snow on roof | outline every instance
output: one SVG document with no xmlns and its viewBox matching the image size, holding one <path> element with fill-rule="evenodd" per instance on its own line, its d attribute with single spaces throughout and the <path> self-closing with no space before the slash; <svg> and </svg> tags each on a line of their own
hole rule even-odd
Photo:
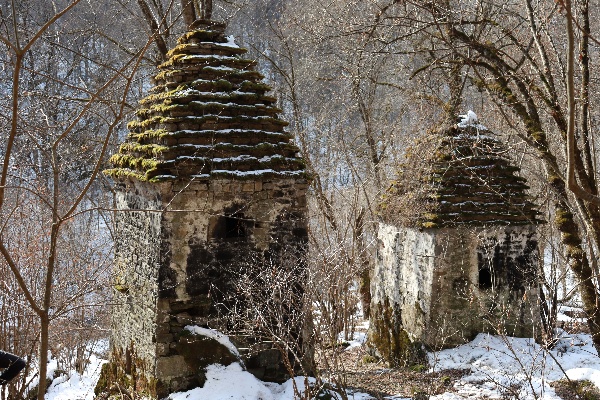
<svg viewBox="0 0 600 400">
<path fill-rule="evenodd" d="M 226 37 L 227 41 L 227 43 L 225 44 L 221 44 L 222 46 L 226 46 L 234 48 L 239 48 L 239 47 L 235 42 L 235 37 L 232 35 Z"/>
<path fill-rule="evenodd" d="M 189 177 L 204 177 L 219 179 L 225 175 L 237 179 L 244 179 L 255 176 L 260 179 L 266 173 L 278 176 L 294 176 L 305 178 L 305 167 L 299 155 L 299 149 L 291 142 L 280 145 L 264 145 L 276 137 L 289 140 L 293 137 L 283 129 L 288 124 L 277 115 L 282 111 L 273 106 L 275 98 L 264 94 L 271 89 L 255 69 L 255 61 L 243 58 L 244 49 L 239 49 L 233 36 L 224 37 L 225 24 L 199 23 L 199 27 L 207 29 L 190 31 L 179 39 L 176 53 L 172 54 L 167 62 L 157 68 L 161 71 L 155 76 L 156 84 L 149 95 L 141 101 L 142 107 L 138 110 L 136 120 L 128 124 L 127 146 L 120 146 L 118 154 L 110 158 L 114 167 L 104 171 L 110 176 L 127 179 L 132 178 L 151 182 L 172 180 Z M 190 155 L 190 146 L 222 145 L 227 143 L 233 143 L 221 152 Z M 207 175 L 205 168 L 209 161 L 219 164 L 219 170 Z M 202 46 L 202 54 L 198 54 L 198 46 L 195 42 L 199 37 L 212 46 Z M 185 60 L 185 65 L 179 65 L 180 60 Z M 220 170 L 232 170 L 228 174 Z"/>
<path fill-rule="evenodd" d="M 465 128 L 470 126 L 480 130 L 487 130 L 487 128 L 483 125 L 478 123 L 478 118 L 476 114 L 476 113 L 471 110 L 468 110 L 466 114 L 463 115 L 459 115 L 459 118 L 461 118 L 461 120 L 458 124 L 459 129 L 460 128 Z"/>
</svg>

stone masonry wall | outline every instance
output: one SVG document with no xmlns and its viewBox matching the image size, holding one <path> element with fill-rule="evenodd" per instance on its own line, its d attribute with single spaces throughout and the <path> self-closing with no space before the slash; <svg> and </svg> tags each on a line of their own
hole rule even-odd
<svg viewBox="0 0 600 400">
<path fill-rule="evenodd" d="M 190 359 L 191 351 L 183 328 L 188 325 L 204 327 L 230 333 L 244 328 L 242 322 L 233 318 L 230 309 L 243 307 L 238 282 L 244 276 L 268 267 L 293 270 L 292 275 L 304 273 L 307 238 L 306 219 L 306 192 L 308 185 L 303 179 L 280 179 L 246 180 L 216 179 L 183 184 L 163 183 L 153 186 L 160 191 L 154 195 L 144 191 L 145 183 L 136 183 L 119 194 L 117 263 L 116 304 L 113 310 L 112 349 L 115 354 L 130 352 L 134 342 L 133 363 L 143 364 L 146 378 L 136 380 L 150 387 L 149 394 L 161 397 L 169 393 L 203 385 L 203 369 L 211 359 L 204 353 L 197 356 L 206 358 L 205 362 Z M 259 338 L 235 334 L 232 339 L 241 352 L 248 370 L 264 380 L 284 380 L 287 372 L 283 366 L 279 352 Z M 131 211 L 127 209 L 157 209 L 168 208 L 167 212 Z"/>
<path fill-rule="evenodd" d="M 392 306 L 402 309 L 402 321 L 411 321 L 411 331 L 413 336 L 420 337 L 425 334 L 424 330 L 428 321 L 424 318 L 430 312 L 433 284 L 435 234 L 429 231 L 422 232 L 411 229 L 399 229 L 390 225 L 380 224 L 378 236 L 379 244 L 376 256 L 376 264 L 374 274 L 371 281 L 372 304 L 384 304 L 387 300 Z"/>
<path fill-rule="evenodd" d="M 112 308 L 112 326 L 119 327 L 112 330 L 111 339 L 112 347 L 123 353 L 128 353 L 126 370 L 130 373 L 132 368 L 131 361 L 135 357 L 141 365 L 136 366 L 148 370 L 153 368 L 155 357 L 155 344 L 153 339 L 154 323 L 156 319 L 156 301 L 158 294 L 158 266 L 162 263 L 161 242 L 161 199 L 157 194 L 146 190 L 144 186 L 133 186 L 117 191 L 116 202 L 119 210 L 116 214 L 116 231 L 114 272 L 115 276 L 114 289 L 114 302 Z"/>
<path fill-rule="evenodd" d="M 479 332 L 501 332 L 515 336 L 534 336 L 539 313 L 537 306 L 523 299 L 536 300 L 536 278 L 538 252 L 535 226 L 505 227 L 420 230 L 381 224 L 378 235 L 379 247 L 371 286 L 372 296 L 372 327 L 368 338 L 378 353 L 393 363 L 401 363 L 408 343 L 421 343 L 434 348 L 454 346 L 469 341 Z M 399 341 L 404 336 L 407 343 Z"/>
<path fill-rule="evenodd" d="M 157 338 L 157 374 L 171 392 L 199 385 L 195 371 L 183 371 L 179 368 L 173 370 L 171 366 L 178 365 L 183 356 L 177 347 L 177 336 L 186 325 L 200 325 L 224 332 L 237 331 L 239 321 L 232 320 L 229 309 L 243 307 L 238 284 L 245 274 L 252 276 L 256 270 L 273 266 L 285 269 L 295 269 L 299 275 L 304 271 L 304 255 L 307 241 L 306 218 L 306 182 L 290 179 L 271 181 L 212 180 L 207 183 L 194 183 L 186 188 L 186 196 L 176 195 L 170 205 L 172 209 L 188 209 L 197 211 L 184 213 L 172 212 L 165 215 L 165 238 L 171 250 L 170 262 L 161 266 L 161 282 L 157 331 L 162 333 Z M 277 351 L 236 335 L 232 339 L 243 355 L 249 370 L 263 380 L 282 380 L 286 374 Z M 242 231 L 226 232 L 234 224 L 233 229 Z"/>
</svg>

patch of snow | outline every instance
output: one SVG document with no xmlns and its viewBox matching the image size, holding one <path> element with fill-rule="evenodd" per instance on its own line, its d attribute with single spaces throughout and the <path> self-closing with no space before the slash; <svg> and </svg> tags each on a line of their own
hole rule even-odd
<svg viewBox="0 0 600 400">
<path fill-rule="evenodd" d="M 177 91 L 170 96 L 172 97 L 184 97 L 190 95 L 201 93 L 201 92 L 198 91 L 190 88 L 187 88 L 179 91 Z"/>
<path fill-rule="evenodd" d="M 243 154 L 234 157 L 214 158 L 210 157 L 194 156 L 179 156 L 175 159 L 179 161 L 186 160 L 198 160 L 206 162 L 210 162 L 211 161 L 217 163 L 225 162 L 252 161 L 256 161 L 262 163 L 267 163 L 273 160 L 284 160 L 293 161 L 297 159 L 293 158 L 288 158 L 281 155 L 266 156 L 259 158 L 252 156 Z"/>
<path fill-rule="evenodd" d="M 309 385 L 317 383 L 316 382 L 315 378 L 310 377 L 305 379 L 302 375 L 289 380 L 282 384 L 272 383 L 265 382 L 265 385 L 271 390 L 275 400 L 280 400 L 295 399 L 294 390 L 294 381 L 297 388 L 298 392 L 303 393 L 306 389 L 305 380 L 308 381 Z"/>
<path fill-rule="evenodd" d="M 295 171 L 276 171 L 272 169 L 264 169 L 262 170 L 245 171 L 233 170 L 212 170 L 211 172 L 214 174 L 228 174 L 236 176 L 257 176 L 265 174 L 273 174 L 283 176 L 292 176 L 301 175 L 305 172 L 303 170 Z"/>
<path fill-rule="evenodd" d="M 569 375 L 590 377 L 600 383 L 600 362 L 589 335 L 574 335 L 560 339 L 555 348 L 549 352 L 530 339 L 495 336 L 487 334 L 480 334 L 471 342 L 459 347 L 429 354 L 431 369 L 437 371 L 454 368 L 461 369 L 469 369 L 470 373 L 459 380 L 454 387 L 456 394 L 447 393 L 431 397 L 432 400 L 450 400 L 472 396 L 498 398 L 508 395 L 524 400 L 542 399 L 547 400 L 560 400 L 549 382 L 565 378 L 556 360 Z M 511 392 L 507 393 L 507 388 L 511 388 Z"/>
<path fill-rule="evenodd" d="M 583 317 L 584 313 L 581 307 L 573 307 L 569 306 L 561 305 L 557 313 L 557 320 L 563 322 L 576 322 L 585 323 L 586 319 L 587 318 Z M 570 316 L 565 313 L 570 312 L 574 315 L 581 315 L 581 317 L 576 317 Z"/>
<path fill-rule="evenodd" d="M 235 42 L 235 37 L 232 35 L 226 37 L 227 41 L 227 43 L 226 44 L 222 44 L 220 45 L 234 48 L 239 48 L 239 47 Z"/>
<path fill-rule="evenodd" d="M 202 120 L 206 118 L 213 118 L 225 120 L 229 120 L 235 118 L 242 118 L 248 120 L 258 120 L 271 119 L 273 117 L 260 115 L 256 116 L 235 116 L 237 117 L 230 116 L 226 116 L 218 114 L 207 114 L 200 116 L 192 115 L 188 115 L 177 117 L 171 117 L 171 120 L 175 119 L 190 120 L 192 121 L 197 120 Z"/>
<path fill-rule="evenodd" d="M 274 154 L 276 155 L 266 156 L 261 157 L 263 158 L 258 159 L 259 162 L 264 163 L 270 162 L 274 160 L 287 160 L 292 161 L 295 159 L 293 158 L 288 158 L 283 156 L 279 154 Z"/>
<path fill-rule="evenodd" d="M 172 146 L 173 148 L 182 149 L 207 150 L 219 148 L 229 148 L 239 150 L 249 150 L 254 149 L 258 147 L 268 147 L 275 148 L 279 146 L 284 146 L 288 144 L 285 142 L 272 143 L 268 142 L 261 142 L 255 145 L 234 144 L 227 142 L 217 142 L 217 143 L 205 145 L 193 144 L 184 143 Z"/>
<path fill-rule="evenodd" d="M 165 174 L 161 175 L 157 175 L 151 178 L 156 179 L 176 179 L 177 177 L 177 176 L 169 174 Z"/>
<path fill-rule="evenodd" d="M 478 123 L 478 118 L 476 114 L 472 110 L 468 110 L 466 114 L 458 116 L 462 119 L 461 120 L 458 124 L 458 127 L 463 128 L 470 127 L 474 127 L 477 129 L 483 130 L 487 130 L 488 129 L 484 126 Z"/>
<path fill-rule="evenodd" d="M 219 343 L 227 348 L 231 353 L 235 355 L 239 358 L 240 356 L 238 349 L 231 343 L 228 336 L 218 331 L 208 328 L 204 328 L 196 326 L 185 326 L 184 329 L 195 335 L 204 336 L 215 340 Z"/>
<path fill-rule="evenodd" d="M 596 369 L 588 368 L 574 368 L 566 371 L 567 376 L 572 380 L 587 380 L 593 383 L 596 387 L 600 388 L 600 371 Z"/>
<path fill-rule="evenodd" d="M 253 161 L 257 160 L 257 158 L 249 155 L 240 155 L 235 157 L 215 158 L 198 157 L 186 156 L 181 156 L 184 157 L 203 159 L 210 160 L 217 163 L 221 162 L 225 162 L 246 161 Z"/>
<path fill-rule="evenodd" d="M 54 380 L 48 389 L 44 399 L 48 400 L 92 400 L 95 398 L 94 389 L 99 378 L 102 365 L 108 361 L 101 359 L 94 355 L 91 355 L 89 364 L 82 375 L 73 370 L 67 375 L 63 375 Z"/>
<path fill-rule="evenodd" d="M 205 60 L 209 59 L 228 60 L 237 60 L 237 57 L 233 56 L 220 55 L 212 54 L 205 55 L 201 54 L 194 54 L 190 55 L 183 56 L 182 59 L 187 60 Z"/>
<path fill-rule="evenodd" d="M 243 109 L 254 110 L 258 104 L 250 105 L 239 104 L 230 102 L 228 103 L 212 101 L 190 101 L 189 105 L 190 104 L 198 105 L 203 106 L 209 105 L 218 106 L 234 107 L 238 109 Z M 274 107 L 268 107 L 272 109 Z"/>
<path fill-rule="evenodd" d="M 353 340 L 349 341 L 349 346 L 345 349 L 348 350 L 357 347 L 363 346 L 366 342 L 367 338 L 367 333 L 365 332 L 355 332 L 353 339 Z"/>
<path fill-rule="evenodd" d="M 462 127 L 473 125 L 478 123 L 478 119 L 476 113 L 469 109 L 465 115 L 459 115 L 460 119 L 461 117 L 461 121 L 458 125 Z"/>
<path fill-rule="evenodd" d="M 471 370 L 465 376 L 456 382 L 452 392 L 431 396 L 430 400 L 457 400 L 467 398 L 488 398 L 495 399 L 508 398 L 550 400 L 560 400 L 549 383 L 565 377 L 556 362 L 558 361 L 571 380 L 587 379 L 600 388 L 600 360 L 592 344 L 590 335 L 582 334 L 567 335 L 563 332 L 555 348 L 548 353 L 531 339 L 506 337 L 480 334 L 471 342 L 455 348 L 428 354 L 432 372 L 453 368 Z M 295 398 L 293 385 L 294 381 L 301 392 L 305 390 L 305 377 L 298 377 L 283 384 L 261 382 L 239 364 L 235 363 L 228 366 L 212 365 L 207 368 L 207 381 L 204 387 L 172 394 L 169 400 L 291 400 Z M 92 400 L 94 396 L 93 389 L 99 377 L 101 366 L 105 361 L 92 355 L 90 364 L 82 376 L 73 371 L 67 376 L 60 377 L 53 382 L 46 396 L 46 400 Z M 191 332 L 228 341 L 225 336 L 216 331 L 198 327 L 192 326 L 185 328 Z M 348 398 L 356 400 L 374 400 L 369 394 L 348 392 Z M 384 397 L 388 400 L 405 400 L 401 395 Z M 306 378 L 311 385 L 315 383 L 314 378 Z M 362 335 L 356 335 L 357 342 L 362 340 Z"/>
<path fill-rule="evenodd" d="M 214 70 L 232 72 L 237 71 L 241 71 L 239 69 L 230 67 L 222 66 L 205 66 L 204 69 Z"/>
<path fill-rule="evenodd" d="M 216 133 L 245 133 L 252 134 L 252 133 L 271 136 L 288 136 L 289 134 L 282 132 L 270 132 L 261 130 L 251 129 L 232 129 L 210 130 L 192 130 L 189 129 L 185 130 L 181 130 L 170 132 L 166 132 L 162 135 L 170 136 L 174 136 L 186 134 L 193 135 L 212 135 Z"/>
<path fill-rule="evenodd" d="M 170 400 L 230 400 L 234 399 L 239 400 L 277 400 L 271 391 L 264 384 L 251 374 L 243 370 L 242 366 L 236 362 L 226 367 L 218 364 L 207 366 L 206 375 L 207 380 L 204 387 L 195 389 L 185 392 L 180 392 L 172 394 L 167 398 Z"/>
<path fill-rule="evenodd" d="M 167 399 L 172 400 L 285 400 L 296 400 L 294 384 L 300 394 L 305 392 L 307 382 L 310 386 L 316 383 L 315 379 L 301 376 L 290 379 L 282 384 L 262 382 L 248 372 L 244 371 L 239 364 L 234 363 L 226 367 L 218 364 L 207 367 L 206 375 L 207 379 L 204 387 L 193 389 L 189 391 L 171 394 Z M 373 396 L 363 393 L 348 391 L 347 398 L 351 400 L 373 400 Z M 331 392 L 332 399 L 341 400 L 338 393 Z"/>
<path fill-rule="evenodd" d="M 341 342 L 349 343 L 345 350 L 349 350 L 358 347 L 363 346 L 366 342 L 367 338 L 368 320 L 366 324 L 359 325 L 355 328 L 359 328 L 361 330 L 355 330 L 351 340 L 344 340 L 345 332 L 343 331 L 338 334 L 338 340 Z"/>
</svg>

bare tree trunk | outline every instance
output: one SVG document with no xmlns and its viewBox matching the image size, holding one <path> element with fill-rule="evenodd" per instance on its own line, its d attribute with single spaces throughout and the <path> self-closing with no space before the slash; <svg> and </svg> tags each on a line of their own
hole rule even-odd
<svg viewBox="0 0 600 400">
<path fill-rule="evenodd" d="M 212 0 L 198 0 L 198 1 L 197 5 L 199 9 L 197 10 L 200 17 L 200 19 L 206 20 L 210 20 L 212 17 L 212 12 L 213 8 L 212 4 Z"/>
<path fill-rule="evenodd" d="M 44 400 L 47 384 L 47 373 L 49 345 L 49 327 L 50 323 L 47 310 L 44 313 L 40 315 L 40 333 L 39 362 L 39 382 L 38 387 L 37 400 Z"/>
<path fill-rule="evenodd" d="M 161 62 L 166 60 L 166 55 L 168 51 L 168 48 L 164 37 L 159 30 L 160 22 L 156 20 L 149 6 L 145 0 L 138 0 L 138 4 L 148 24 L 151 29 L 152 34 L 158 48 L 161 58 Z M 185 19 L 185 13 L 184 16 Z"/>
<path fill-rule="evenodd" d="M 194 0 L 181 0 L 182 13 L 185 25 L 188 27 L 193 24 L 193 23 L 196 19 L 196 15 L 194 3 Z"/>
</svg>

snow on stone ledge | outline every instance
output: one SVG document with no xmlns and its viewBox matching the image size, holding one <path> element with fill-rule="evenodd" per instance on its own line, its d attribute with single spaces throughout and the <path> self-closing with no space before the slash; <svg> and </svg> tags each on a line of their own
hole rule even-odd
<svg viewBox="0 0 600 400">
<path fill-rule="evenodd" d="M 222 44 L 220 45 L 234 48 L 239 48 L 239 46 L 235 43 L 235 39 L 233 35 L 231 35 L 226 37 L 227 41 L 227 43 L 226 44 Z"/>
<path fill-rule="evenodd" d="M 461 128 L 473 127 L 480 130 L 488 130 L 485 126 L 478 123 L 478 118 L 476 114 L 476 113 L 471 110 L 468 110 L 466 114 L 462 115 L 458 115 L 461 119 L 457 126 Z"/>
<path fill-rule="evenodd" d="M 240 358 L 240 355 L 238 350 L 230 341 L 228 336 L 222 333 L 212 329 L 208 328 L 204 328 L 196 326 L 186 326 L 184 329 L 195 335 L 207 337 L 215 340 L 230 350 L 232 354 L 233 354 Z"/>
</svg>

